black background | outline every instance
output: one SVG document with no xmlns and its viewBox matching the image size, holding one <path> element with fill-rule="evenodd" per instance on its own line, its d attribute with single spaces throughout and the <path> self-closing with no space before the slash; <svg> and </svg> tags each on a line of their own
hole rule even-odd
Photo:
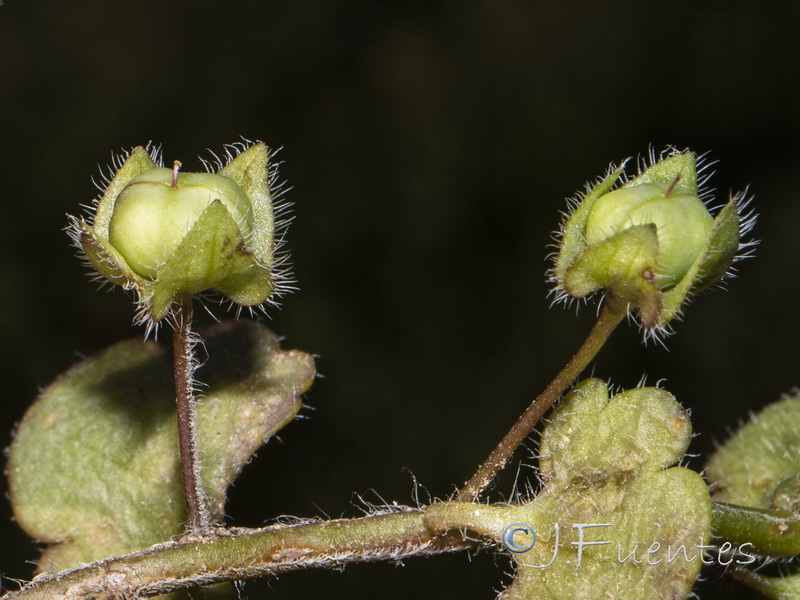
<svg viewBox="0 0 800 600">
<path fill-rule="evenodd" d="M 130 325 L 132 309 L 124 293 L 97 294 L 67 243 L 65 218 L 98 194 L 91 181 L 113 152 L 152 140 L 163 145 L 165 160 L 182 159 L 185 170 L 201 170 L 194 157 L 245 136 L 278 147 L 295 206 L 289 242 L 301 290 L 271 312 L 271 325 L 290 346 L 317 354 L 320 377 L 307 396 L 306 420 L 293 423 L 262 451 L 231 492 L 230 523 L 256 526 L 279 514 L 310 516 L 360 515 L 357 498 L 412 503 L 413 477 L 434 497 L 445 497 L 471 473 L 516 417 L 576 348 L 595 316 L 591 306 L 578 314 L 549 306 L 545 257 L 565 199 L 604 171 L 608 163 L 670 144 L 712 154 L 719 198 L 749 185 L 760 213 L 758 258 L 742 263 L 728 290 L 697 298 L 665 348 L 643 345 L 634 327 L 622 327 L 595 364 L 594 373 L 624 387 L 660 380 L 691 410 L 697 433 L 690 452 L 706 455 L 742 418 L 798 384 L 798 282 L 800 83 L 798 76 L 800 4 L 722 1 L 653 3 L 498 0 L 494 2 L 323 0 L 206 2 L 9 0 L 0 9 L 0 307 L 3 439 L 41 388 L 77 360 L 125 337 L 143 335 Z M 345 571 L 294 574 L 244 588 L 249 598 L 299 598 L 322 592 L 329 598 L 489 598 L 504 580 L 486 552 L 470 562 L 465 554 L 391 565 L 356 566 Z M 3 574 L 28 578 L 37 547 L 7 518 L 0 522 Z M 701 597 L 731 597 L 737 587 L 710 573 Z M 509 496 L 515 467 L 493 496 Z"/>
</svg>

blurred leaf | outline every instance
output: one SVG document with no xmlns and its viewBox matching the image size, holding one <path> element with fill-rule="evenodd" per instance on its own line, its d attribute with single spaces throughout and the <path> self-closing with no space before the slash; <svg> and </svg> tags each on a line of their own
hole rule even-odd
<svg viewBox="0 0 800 600">
<path fill-rule="evenodd" d="M 38 569 L 52 572 L 152 545 L 180 534 L 185 512 L 179 461 L 171 353 L 155 343 L 128 339 L 76 365 L 45 390 L 24 417 L 16 433 L 9 459 L 10 492 L 16 519 L 29 535 L 48 544 Z M 208 386 L 198 405 L 198 432 L 203 484 L 212 518 L 222 518 L 226 490 L 256 450 L 295 416 L 301 405 L 300 395 L 309 387 L 315 374 L 312 357 L 301 352 L 280 350 L 276 336 L 265 327 L 252 321 L 220 323 L 203 333 L 208 358 L 198 375 Z"/>
<path fill-rule="evenodd" d="M 776 490 L 781 486 L 781 496 L 785 496 L 787 486 L 791 487 L 795 478 L 800 472 L 800 395 L 786 396 L 781 400 L 768 406 L 741 428 L 714 454 L 709 462 L 707 476 L 715 485 L 714 500 L 744 506 L 769 508 Z M 781 504 L 786 504 L 787 498 L 779 498 Z"/>
</svg>

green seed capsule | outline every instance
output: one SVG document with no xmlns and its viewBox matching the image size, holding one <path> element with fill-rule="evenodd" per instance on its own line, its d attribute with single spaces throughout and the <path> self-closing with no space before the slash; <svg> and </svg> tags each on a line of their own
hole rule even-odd
<svg viewBox="0 0 800 600">
<path fill-rule="evenodd" d="M 285 273 L 276 269 L 273 205 L 268 183 L 272 177 L 268 166 L 269 152 L 263 144 L 258 143 L 244 150 L 217 173 L 181 173 L 177 161 L 173 169 L 159 167 L 144 148 L 135 148 L 118 170 L 95 207 L 92 223 L 73 217 L 70 229 L 74 239 L 98 273 L 113 283 L 137 291 L 140 321 L 152 326 L 168 314 L 176 297 L 197 294 L 209 289 L 217 290 L 241 306 L 256 306 L 268 301 L 277 292 Z"/>
<path fill-rule="evenodd" d="M 618 168 L 587 192 L 562 225 L 560 245 L 552 275 L 559 299 L 584 298 L 602 289 L 616 301 L 638 309 L 641 322 L 646 330 L 663 329 L 676 316 L 687 297 L 723 278 L 741 245 L 741 235 L 752 227 L 754 219 L 740 214 L 746 202 L 743 196 L 736 196 L 714 216 L 708 210 L 698 186 L 697 159 L 692 152 L 673 152 L 618 188 L 613 188 L 624 171 Z"/>
<path fill-rule="evenodd" d="M 116 201 L 109 227 L 109 241 L 137 274 L 152 279 L 156 279 L 159 265 L 165 264 L 197 222 L 205 210 L 215 202 L 221 202 L 239 229 L 246 245 L 253 229 L 253 217 L 251 203 L 241 188 L 227 177 L 204 173 L 182 173 L 174 177 L 173 169 L 155 168 L 136 178 L 123 189 Z M 213 278 L 214 264 L 208 263 L 209 279 Z"/>
<path fill-rule="evenodd" d="M 636 186 L 615 190 L 601 197 L 593 206 L 586 224 L 586 242 L 590 245 L 597 244 L 617 233 L 635 225 L 655 224 L 658 242 L 658 257 L 654 272 L 658 286 L 662 289 L 672 287 L 685 276 L 691 267 L 706 251 L 707 242 L 713 226 L 713 218 L 697 194 L 678 185 L 670 186 L 663 184 L 643 184 Z"/>
</svg>

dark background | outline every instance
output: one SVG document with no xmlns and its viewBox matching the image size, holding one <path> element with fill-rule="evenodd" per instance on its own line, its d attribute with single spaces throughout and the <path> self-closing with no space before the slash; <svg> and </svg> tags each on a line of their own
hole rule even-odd
<svg viewBox="0 0 800 600">
<path fill-rule="evenodd" d="M 546 256 L 566 198 L 603 172 L 608 163 L 670 144 L 712 154 L 719 197 L 749 185 L 761 217 L 754 235 L 763 241 L 756 259 L 744 262 L 727 290 L 698 298 L 665 348 L 643 345 L 634 327 L 622 327 L 596 363 L 595 373 L 622 386 L 634 386 L 643 374 L 663 384 L 691 409 L 697 436 L 690 451 L 706 455 L 746 415 L 799 384 L 798 316 L 800 80 L 798 76 L 800 4 L 725 1 L 653 3 L 498 0 L 494 2 L 309 0 L 206 2 L 9 0 L 0 9 L 0 318 L 4 441 L 38 391 L 72 363 L 122 338 L 143 334 L 130 326 L 132 308 L 124 293 L 99 294 L 86 277 L 62 229 L 69 214 L 98 194 L 91 181 L 113 152 L 152 140 L 162 144 L 167 162 L 180 157 L 186 170 L 201 170 L 193 157 L 244 136 L 278 146 L 296 217 L 288 239 L 301 289 L 270 314 L 272 326 L 290 346 L 317 354 L 320 377 L 307 396 L 306 420 L 293 423 L 247 469 L 233 490 L 229 511 L 233 524 L 258 525 L 277 515 L 360 515 L 356 493 L 372 501 L 412 502 L 413 477 L 434 497 L 444 497 L 467 478 L 531 399 L 574 351 L 593 321 L 594 309 L 549 308 Z M 392 565 L 355 566 L 345 571 L 294 574 L 245 587 L 248 598 L 302 598 L 323 592 L 327 598 L 490 598 L 503 581 L 489 552 L 470 560 L 464 554 Z M 0 528 L 2 571 L 7 577 L 28 577 L 38 550 L 9 519 Z M 737 587 L 710 574 L 702 598 L 731 597 Z M 514 477 L 505 478 L 493 497 L 509 496 Z"/>
</svg>

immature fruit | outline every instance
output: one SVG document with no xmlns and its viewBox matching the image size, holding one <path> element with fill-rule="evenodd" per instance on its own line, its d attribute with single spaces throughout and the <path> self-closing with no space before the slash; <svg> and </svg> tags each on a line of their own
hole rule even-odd
<svg viewBox="0 0 800 600">
<path fill-rule="evenodd" d="M 140 276 L 156 279 L 158 267 L 169 259 L 206 210 L 215 202 L 221 202 L 239 228 L 245 241 L 252 235 L 253 223 L 252 208 L 249 200 L 242 189 L 231 180 L 222 176 L 204 173 L 178 173 L 173 186 L 173 170 L 165 168 L 155 168 L 138 177 L 126 186 L 117 198 L 109 227 L 109 241 L 126 260 L 129 266 Z M 208 267 L 209 273 L 213 273 L 214 265 L 209 262 Z"/>
<path fill-rule="evenodd" d="M 269 184 L 273 178 L 268 165 L 269 153 L 264 144 L 258 143 L 246 148 L 216 173 L 181 173 L 177 161 L 173 169 L 160 167 L 143 147 L 135 148 L 116 172 L 103 195 L 96 204 L 91 223 L 73 217 L 70 229 L 74 240 L 100 275 L 111 282 L 136 291 L 139 305 L 139 320 L 151 327 L 168 314 L 176 297 L 194 295 L 209 289 L 217 290 L 241 306 L 256 306 L 269 301 L 280 292 L 281 279 L 285 279 L 285 272 L 275 269 L 281 259 L 276 259 L 275 222 Z"/>
<path fill-rule="evenodd" d="M 673 286 L 684 277 L 696 260 L 704 254 L 709 236 L 713 227 L 713 219 L 705 205 L 694 192 L 679 185 L 679 180 L 674 187 L 661 183 L 646 184 L 615 190 L 601 197 L 593 207 L 586 224 L 586 240 L 589 245 L 597 244 L 632 225 L 655 224 L 659 248 L 655 268 L 656 283 L 662 289 Z"/>
<path fill-rule="evenodd" d="M 638 309 L 641 322 L 646 331 L 663 330 L 678 313 L 686 298 L 724 277 L 742 246 L 741 236 L 753 226 L 754 218 L 741 214 L 747 203 L 743 195 L 734 196 L 715 216 L 710 213 L 698 184 L 697 159 L 693 152 L 673 152 L 618 188 L 613 188 L 623 175 L 623 168 L 614 170 L 604 179 L 588 190 L 562 225 L 560 245 L 552 275 L 559 299 L 586 297 L 602 289 L 613 303 Z"/>
</svg>

